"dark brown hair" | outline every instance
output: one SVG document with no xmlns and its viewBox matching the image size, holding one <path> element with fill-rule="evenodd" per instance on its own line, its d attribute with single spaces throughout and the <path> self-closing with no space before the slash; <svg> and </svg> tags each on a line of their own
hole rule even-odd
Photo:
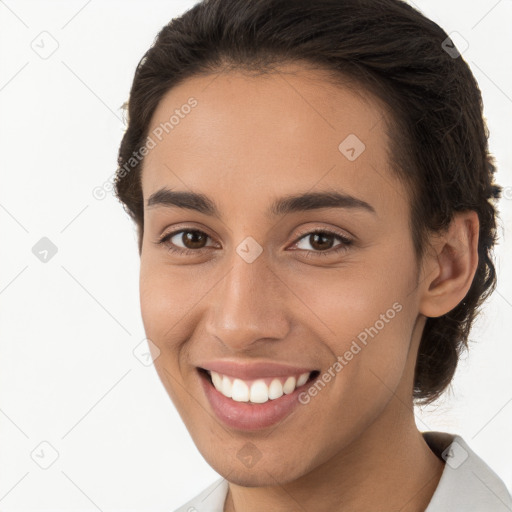
<svg viewBox="0 0 512 512">
<path fill-rule="evenodd" d="M 422 336 L 416 364 L 413 396 L 417 403 L 427 404 L 439 397 L 452 380 L 461 353 L 468 344 L 469 331 L 481 305 L 497 285 L 492 250 L 497 238 L 495 200 L 500 197 L 501 187 L 493 182 L 494 162 L 488 150 L 488 137 L 480 90 L 468 66 L 443 29 L 401 0 L 204 0 L 164 26 L 137 66 L 128 103 L 128 125 L 119 149 L 115 193 L 137 225 L 141 251 L 143 230 L 143 199 L 141 187 L 142 160 L 139 149 L 145 145 L 152 116 L 163 95 L 175 85 L 195 75 L 217 73 L 227 69 L 272 73 L 281 63 L 304 62 L 328 71 L 333 80 L 349 78 L 382 102 L 389 114 L 385 120 L 390 141 L 389 154 L 393 170 L 409 191 L 411 232 L 419 262 L 425 251 L 429 233 L 446 230 L 456 211 L 475 210 L 479 218 L 478 267 L 467 296 L 453 309 L 442 317 L 428 318 Z"/>
</svg>

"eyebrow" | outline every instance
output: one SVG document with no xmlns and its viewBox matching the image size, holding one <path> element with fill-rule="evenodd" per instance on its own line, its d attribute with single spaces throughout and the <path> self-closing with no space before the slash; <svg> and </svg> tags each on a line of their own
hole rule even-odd
<svg viewBox="0 0 512 512">
<path fill-rule="evenodd" d="M 267 216 L 274 217 L 290 213 L 314 210 L 326 208 L 335 208 L 356 209 L 366 211 L 376 215 L 376 211 L 369 203 L 348 194 L 334 191 L 322 191 L 318 192 L 308 192 L 300 194 L 288 195 L 277 199 L 272 203 L 267 212 Z M 196 211 L 203 214 L 221 219 L 220 210 L 214 201 L 204 194 L 193 192 L 171 190 L 167 188 L 162 188 L 154 193 L 148 198 L 147 207 L 161 206 L 166 207 L 174 207 Z"/>
</svg>

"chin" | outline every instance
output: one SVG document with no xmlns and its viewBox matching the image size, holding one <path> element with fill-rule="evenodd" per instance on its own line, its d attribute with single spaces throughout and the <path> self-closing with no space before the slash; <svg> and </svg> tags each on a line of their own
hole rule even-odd
<svg viewBox="0 0 512 512">
<path fill-rule="evenodd" d="M 202 454 L 205 459 L 214 470 L 231 483 L 246 487 L 261 487 L 268 486 L 283 485 L 296 480 L 302 477 L 307 473 L 307 469 L 299 466 L 299 461 L 285 461 L 278 453 L 275 461 L 261 459 L 252 467 L 244 467 L 244 464 L 234 454 L 233 458 L 224 458 L 219 461 L 219 457 Z"/>
<path fill-rule="evenodd" d="M 233 484 L 245 487 L 261 487 L 283 485 L 288 483 L 297 479 L 298 476 L 289 474 L 285 477 L 277 473 L 277 471 L 282 471 L 282 468 L 275 469 L 271 467 L 267 469 L 263 468 L 257 471 L 253 469 L 241 470 L 235 470 L 231 467 L 225 472 L 220 473 L 219 470 L 215 470 L 227 480 Z"/>
</svg>

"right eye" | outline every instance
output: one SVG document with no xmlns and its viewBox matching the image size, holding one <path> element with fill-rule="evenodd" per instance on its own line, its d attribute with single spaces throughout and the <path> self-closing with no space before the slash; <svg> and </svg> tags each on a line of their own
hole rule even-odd
<svg viewBox="0 0 512 512">
<path fill-rule="evenodd" d="M 182 255 L 189 255 L 196 254 L 206 247 L 204 244 L 210 237 L 205 233 L 196 229 L 183 229 L 163 235 L 157 243 L 165 246 L 170 252 Z M 183 243 L 183 248 L 176 244 Z"/>
</svg>

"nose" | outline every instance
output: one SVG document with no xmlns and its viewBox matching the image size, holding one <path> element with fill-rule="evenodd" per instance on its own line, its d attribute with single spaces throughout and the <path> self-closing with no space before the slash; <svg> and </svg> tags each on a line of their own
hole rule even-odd
<svg viewBox="0 0 512 512">
<path fill-rule="evenodd" d="M 217 339 L 232 351 L 241 351 L 250 349 L 270 341 L 276 341 L 285 338 L 289 330 L 289 320 L 287 313 L 285 297 L 287 292 L 286 285 L 276 272 L 269 267 L 263 253 L 254 261 L 250 263 L 235 253 L 230 261 L 230 267 L 226 274 L 216 288 L 213 295 L 206 328 L 208 334 Z"/>
</svg>

